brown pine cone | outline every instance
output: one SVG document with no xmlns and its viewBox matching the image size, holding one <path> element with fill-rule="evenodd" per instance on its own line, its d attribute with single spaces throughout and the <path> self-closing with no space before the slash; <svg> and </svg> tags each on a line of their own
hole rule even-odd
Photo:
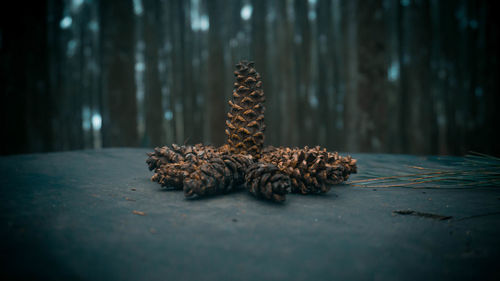
<svg viewBox="0 0 500 281">
<path fill-rule="evenodd" d="M 191 174 L 195 172 L 202 165 L 208 160 L 217 157 L 221 154 L 217 149 L 211 146 L 206 146 L 199 144 L 192 146 L 180 146 L 173 144 L 170 149 L 169 147 L 156 148 L 154 153 L 149 153 L 150 157 L 146 161 L 148 164 L 150 169 L 154 169 L 155 173 L 150 180 L 160 183 L 164 187 L 172 187 L 176 189 L 182 189 L 184 180 Z"/>
<path fill-rule="evenodd" d="M 234 74 L 236 78 L 232 98 L 229 102 L 230 110 L 227 115 L 226 126 L 227 142 L 232 152 L 238 154 L 250 154 L 259 157 L 262 147 L 263 147 L 265 126 L 264 121 L 264 114 L 265 108 L 263 104 L 265 100 L 260 73 L 256 72 L 253 62 L 242 61 L 236 65 L 236 70 Z"/>
<path fill-rule="evenodd" d="M 147 153 L 148 157 L 146 161 L 148 165 L 149 170 L 154 170 L 165 164 L 172 163 L 179 163 L 185 160 L 187 155 L 192 154 L 198 158 L 206 158 L 217 151 L 214 147 L 210 146 L 206 146 L 202 144 L 197 144 L 193 146 L 189 145 L 184 145 L 180 146 L 172 143 L 171 147 L 165 146 L 161 147 L 156 147 L 152 153 Z"/>
<path fill-rule="evenodd" d="M 243 155 L 214 155 L 214 157 L 208 160 L 203 160 L 201 165 L 195 168 L 193 172 L 186 178 L 183 183 L 185 196 L 190 197 L 196 195 L 201 196 L 226 193 L 238 188 L 243 183 L 245 171 L 250 164 L 254 162 L 253 158 L 251 156 Z"/>
<path fill-rule="evenodd" d="M 155 170 L 155 174 L 152 176 L 151 180 L 159 183 L 163 187 L 172 187 L 175 189 L 183 189 L 183 185 L 184 181 L 189 175 L 195 171 L 196 167 L 192 162 L 185 162 L 183 161 L 179 163 L 170 163 L 164 164 L 160 167 Z"/>
<path fill-rule="evenodd" d="M 324 148 L 318 146 L 314 148 L 310 148 L 306 146 L 302 149 L 296 148 L 278 148 L 270 147 L 266 148 L 260 161 L 274 164 L 284 173 L 290 176 L 292 186 L 291 191 L 295 193 L 309 194 L 314 193 L 324 193 L 329 191 L 331 186 L 346 181 L 351 173 L 356 173 L 356 160 L 349 156 L 345 157 L 339 156 L 337 152 L 329 152 Z"/>
<path fill-rule="evenodd" d="M 246 189 L 255 196 L 278 202 L 282 202 L 286 199 L 286 195 L 289 191 L 290 185 L 290 178 L 285 174 L 280 171 L 278 167 L 272 164 L 258 162 L 249 166 L 246 172 L 245 179 Z"/>
</svg>

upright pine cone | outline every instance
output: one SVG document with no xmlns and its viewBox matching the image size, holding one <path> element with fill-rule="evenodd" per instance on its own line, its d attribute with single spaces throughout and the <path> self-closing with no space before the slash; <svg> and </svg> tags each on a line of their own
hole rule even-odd
<svg viewBox="0 0 500 281">
<path fill-rule="evenodd" d="M 265 108 L 263 104 L 265 100 L 260 73 L 256 72 L 253 62 L 242 61 L 236 65 L 236 70 L 234 74 L 236 78 L 232 98 L 229 102 L 230 110 L 227 115 L 226 126 L 227 142 L 232 153 L 243 154 L 250 154 L 259 158 L 263 146 L 265 125 L 264 122 L 264 114 Z"/>
</svg>

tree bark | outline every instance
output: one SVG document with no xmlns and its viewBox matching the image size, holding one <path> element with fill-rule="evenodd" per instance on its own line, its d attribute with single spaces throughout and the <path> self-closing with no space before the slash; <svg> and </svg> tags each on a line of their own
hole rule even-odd
<svg viewBox="0 0 500 281">
<path fill-rule="evenodd" d="M 100 1 L 100 11 L 102 54 L 102 76 L 103 94 L 102 98 L 103 112 L 102 118 L 103 132 L 103 145 L 108 147 L 111 146 L 136 146 L 139 144 L 137 126 L 136 90 L 134 71 L 135 67 L 134 44 L 134 19 L 132 1 L 125 1 L 117 3 L 110 1 Z"/>
<path fill-rule="evenodd" d="M 163 125 L 163 115 L 161 91 L 161 87 L 158 68 L 159 58 L 158 54 L 160 45 L 159 46 L 160 36 L 159 30 L 160 22 L 160 4 L 158 0 L 153 0 L 149 1 L 144 1 L 144 26 L 145 60 L 145 118 L 146 134 L 147 140 L 145 145 L 154 147 L 162 145 Z"/>
<path fill-rule="evenodd" d="M 223 12 L 224 2 L 217 0 L 207 2 L 208 13 L 210 26 L 208 33 L 208 71 L 207 75 L 208 81 L 207 117 L 209 121 L 209 125 L 208 138 L 210 143 L 216 145 L 222 145 L 225 141 L 224 129 L 226 116 L 226 105 L 224 89 L 224 84 L 228 81 L 232 81 L 230 77 L 224 77 L 224 56 L 223 51 L 224 47 L 223 42 L 224 35 L 223 31 L 224 27 L 224 21 Z"/>
</svg>

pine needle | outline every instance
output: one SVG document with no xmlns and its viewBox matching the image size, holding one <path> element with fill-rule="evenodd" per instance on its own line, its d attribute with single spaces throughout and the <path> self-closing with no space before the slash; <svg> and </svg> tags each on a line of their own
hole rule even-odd
<svg viewBox="0 0 500 281">
<path fill-rule="evenodd" d="M 411 165 L 405 166 L 409 169 L 420 171 L 415 173 L 407 173 L 400 175 L 387 175 L 351 181 L 352 186 L 367 188 L 387 188 L 396 187 L 419 188 L 448 188 L 457 189 L 492 186 L 500 186 L 500 158 L 476 152 L 471 152 L 459 161 L 450 166 L 448 162 L 438 163 L 440 167 L 445 167 L 445 169 L 440 168 L 426 167 Z"/>
</svg>

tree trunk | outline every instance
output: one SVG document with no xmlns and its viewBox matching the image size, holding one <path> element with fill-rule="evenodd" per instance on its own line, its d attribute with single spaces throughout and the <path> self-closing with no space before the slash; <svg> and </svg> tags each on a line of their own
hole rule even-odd
<svg viewBox="0 0 500 281">
<path fill-rule="evenodd" d="M 152 0 L 150 1 L 144 1 L 144 26 L 145 60 L 145 119 L 147 141 L 145 145 L 154 147 L 162 145 L 163 114 L 161 92 L 161 87 L 158 68 L 159 58 L 158 54 L 159 50 L 160 32 L 159 33 L 160 19 L 160 4 L 158 0 Z"/>
<path fill-rule="evenodd" d="M 102 78 L 103 94 L 102 98 L 103 112 L 102 120 L 103 124 L 103 145 L 108 147 L 111 146 L 135 146 L 139 145 L 137 127 L 136 86 L 134 76 L 135 63 L 134 48 L 134 19 L 132 1 L 125 1 L 118 4 L 111 1 L 101 1 L 100 10 L 102 54 Z"/>
<path fill-rule="evenodd" d="M 225 141 L 224 129 L 226 116 L 226 103 L 224 89 L 224 84 L 228 81 L 232 81 L 232 77 L 224 77 L 224 56 L 223 51 L 224 47 L 223 42 L 224 35 L 223 31 L 225 22 L 222 11 L 224 6 L 224 2 L 217 0 L 207 2 L 208 13 L 210 26 L 208 34 L 208 74 L 208 88 L 207 117 L 209 121 L 209 125 L 208 138 L 210 143 L 216 145 L 222 145 Z"/>
</svg>

